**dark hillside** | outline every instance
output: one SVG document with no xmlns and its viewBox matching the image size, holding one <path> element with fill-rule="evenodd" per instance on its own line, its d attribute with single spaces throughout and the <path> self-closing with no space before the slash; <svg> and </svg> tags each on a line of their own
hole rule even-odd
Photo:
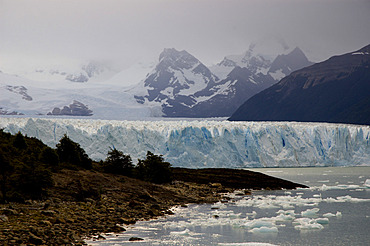
<svg viewBox="0 0 370 246">
<path fill-rule="evenodd" d="M 241 121 L 286 121 L 319 122 L 344 123 L 370 125 L 370 116 L 369 112 L 370 104 L 370 45 L 355 52 L 333 57 L 328 60 L 297 71 L 286 77 L 277 84 L 265 90 L 246 101 L 230 118 L 230 120 Z"/>
</svg>

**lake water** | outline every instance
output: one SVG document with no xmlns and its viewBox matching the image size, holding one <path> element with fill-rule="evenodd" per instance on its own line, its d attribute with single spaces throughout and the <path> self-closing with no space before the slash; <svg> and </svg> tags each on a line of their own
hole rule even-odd
<svg viewBox="0 0 370 246">
<path fill-rule="evenodd" d="M 334 168 L 284 168 L 252 169 L 269 175 L 308 185 L 309 189 L 274 191 L 254 191 L 252 196 L 241 196 L 236 193 L 229 195 L 231 199 L 228 203 L 222 203 L 198 205 L 190 205 L 186 208 L 172 208 L 176 214 L 151 221 L 141 221 L 134 225 L 126 228 L 128 230 L 121 234 L 105 234 L 106 240 L 88 241 L 88 245 L 233 245 L 365 245 L 370 245 L 370 167 L 336 167 Z M 145 241 L 133 242 L 128 242 L 130 237 L 140 237 Z"/>
</svg>

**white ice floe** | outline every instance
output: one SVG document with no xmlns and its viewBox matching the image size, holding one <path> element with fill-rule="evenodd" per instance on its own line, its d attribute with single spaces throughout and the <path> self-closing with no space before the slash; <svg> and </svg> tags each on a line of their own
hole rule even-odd
<svg viewBox="0 0 370 246">
<path fill-rule="evenodd" d="M 329 223 L 329 219 L 327 218 L 318 218 L 314 220 L 319 224 L 328 224 Z"/>
<path fill-rule="evenodd" d="M 322 217 L 327 217 L 328 218 L 337 216 L 335 214 L 331 213 L 326 213 L 322 215 L 324 216 Z"/>
<path fill-rule="evenodd" d="M 288 211 L 282 210 L 280 210 L 276 213 L 279 214 L 275 217 L 273 218 L 277 221 L 289 221 L 294 220 L 296 215 L 294 211 L 295 210 L 286 210 Z"/>
<path fill-rule="evenodd" d="M 366 179 L 366 181 L 364 183 L 364 187 L 370 188 L 370 179 Z"/>
<path fill-rule="evenodd" d="M 319 210 L 319 208 L 311 208 L 313 209 L 308 209 L 304 211 L 301 212 L 301 216 L 304 217 L 313 217 L 317 216 L 317 214 Z"/>
<path fill-rule="evenodd" d="M 331 203 L 339 202 L 338 203 L 350 202 L 354 203 L 363 202 L 370 202 L 370 199 L 355 198 L 348 195 L 344 196 L 340 196 L 336 198 L 333 198 L 329 197 L 325 199 L 321 200 L 324 202 Z"/>
<path fill-rule="evenodd" d="M 262 196 L 256 195 L 258 196 L 248 197 L 240 200 L 235 203 L 236 206 L 243 207 L 254 207 L 262 209 L 271 209 L 275 208 L 292 209 L 296 206 L 316 206 L 324 200 L 321 198 L 303 198 L 300 195 L 296 196 Z"/>
<path fill-rule="evenodd" d="M 360 185 L 344 184 L 340 184 L 332 186 L 331 185 L 327 185 L 323 184 L 322 186 L 317 188 L 317 189 L 323 191 L 332 190 L 336 190 L 353 189 L 357 189 L 361 187 Z"/>
<path fill-rule="evenodd" d="M 272 227 L 268 227 L 262 226 L 263 227 L 255 228 L 251 229 L 250 232 L 255 233 L 278 233 L 278 228 L 276 226 Z"/>
<path fill-rule="evenodd" d="M 241 243 L 218 243 L 218 245 L 223 246 L 276 246 L 276 245 L 268 243 L 252 242 L 245 242 Z"/>
<path fill-rule="evenodd" d="M 192 230 L 191 232 L 188 228 L 182 231 L 172 231 L 171 230 L 170 235 L 174 236 L 178 236 L 182 237 L 182 236 L 186 237 L 190 237 L 194 236 L 201 235 L 201 233 L 192 232 Z"/>
<path fill-rule="evenodd" d="M 249 221 L 242 225 L 242 226 L 247 228 L 250 229 L 258 228 L 263 227 L 274 227 L 276 226 L 274 221 L 269 218 L 259 218 L 261 219 L 257 219 L 250 221 Z"/>
<path fill-rule="evenodd" d="M 293 224 L 295 229 L 298 230 L 320 230 L 324 228 L 323 225 L 322 225 L 315 220 L 317 219 L 303 218 L 299 218 L 295 220 L 294 219 Z"/>
<path fill-rule="evenodd" d="M 333 217 L 337 217 L 338 218 L 342 217 L 342 213 L 338 211 L 337 210 L 336 214 L 331 213 L 327 213 L 323 214 L 323 217 L 329 218 Z"/>
</svg>

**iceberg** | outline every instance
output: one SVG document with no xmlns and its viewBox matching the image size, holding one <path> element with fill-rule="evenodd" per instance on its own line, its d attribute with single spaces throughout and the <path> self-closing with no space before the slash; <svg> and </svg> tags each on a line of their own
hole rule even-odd
<svg viewBox="0 0 370 246">
<path fill-rule="evenodd" d="M 98 161 L 105 159 L 110 148 L 115 148 L 131 156 L 133 160 L 145 158 L 147 150 L 160 155 L 174 166 L 194 168 L 217 167 L 237 168 L 264 167 L 296 167 L 319 166 L 343 166 L 370 165 L 370 127 L 354 125 L 321 123 L 277 122 L 235 122 L 211 120 L 191 120 L 123 121 L 80 119 L 43 118 L 30 118 L 2 117 L 0 121 L 0 127 L 6 131 L 14 134 L 19 131 L 28 136 L 38 138 L 53 149 L 65 133 L 73 140 L 80 144 L 91 158 Z"/>
</svg>

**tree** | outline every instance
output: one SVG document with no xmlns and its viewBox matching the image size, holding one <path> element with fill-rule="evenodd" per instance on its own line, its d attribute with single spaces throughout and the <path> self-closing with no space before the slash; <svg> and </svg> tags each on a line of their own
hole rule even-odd
<svg viewBox="0 0 370 246">
<path fill-rule="evenodd" d="M 130 156 L 128 155 L 124 155 L 122 151 L 118 151 L 117 149 L 113 148 L 112 150 L 112 147 L 108 153 L 106 160 L 103 163 L 103 167 L 105 172 L 120 174 L 127 176 L 131 176 L 132 174 L 133 167 L 134 167 Z"/>
<path fill-rule="evenodd" d="M 21 195 L 20 199 L 37 199 L 41 197 L 45 193 L 45 189 L 54 185 L 50 169 L 51 168 L 31 157 L 27 157 L 22 164 L 17 168 L 19 169 L 16 174 L 16 181 L 14 185 L 17 191 Z"/>
<path fill-rule="evenodd" d="M 22 132 L 18 132 L 15 137 L 13 144 L 13 146 L 19 149 L 26 149 L 27 147 L 27 145 L 25 141 L 24 136 L 20 133 Z"/>
<path fill-rule="evenodd" d="M 54 149 L 47 147 L 43 149 L 40 155 L 40 160 L 41 162 L 46 164 L 52 167 L 57 167 L 59 164 L 59 157 Z"/>
<path fill-rule="evenodd" d="M 161 183 L 166 183 L 171 181 L 172 179 L 171 164 L 167 162 L 165 162 L 163 156 L 161 155 L 156 155 L 148 151 L 145 160 L 140 160 L 139 158 L 139 161 L 136 167 L 136 172 L 137 178 L 147 181 L 160 184 Z"/>
<path fill-rule="evenodd" d="M 14 169 L 12 165 L 10 163 L 5 157 L 4 153 L 3 153 L 0 148 L 0 187 L 2 195 L 2 197 L 1 202 L 4 203 L 7 199 L 7 195 L 9 183 L 9 179 Z"/>
<path fill-rule="evenodd" d="M 85 152 L 80 146 L 79 144 L 74 142 L 65 134 L 60 140 L 60 142 L 56 145 L 57 149 L 57 153 L 61 162 L 67 163 L 84 168 L 89 169 L 93 168 L 92 167 L 92 161 Z"/>
<path fill-rule="evenodd" d="M 0 130 L 0 188 L 1 198 L 0 202 L 13 201 L 23 201 L 30 198 L 32 199 L 42 197 L 48 187 L 53 185 L 50 163 L 47 163 L 48 158 L 46 158 L 48 152 L 52 154 L 49 150 L 42 154 L 47 149 L 51 149 L 35 138 L 24 137 L 20 132 L 14 136 Z M 54 159 L 56 155 L 54 150 Z"/>
</svg>

